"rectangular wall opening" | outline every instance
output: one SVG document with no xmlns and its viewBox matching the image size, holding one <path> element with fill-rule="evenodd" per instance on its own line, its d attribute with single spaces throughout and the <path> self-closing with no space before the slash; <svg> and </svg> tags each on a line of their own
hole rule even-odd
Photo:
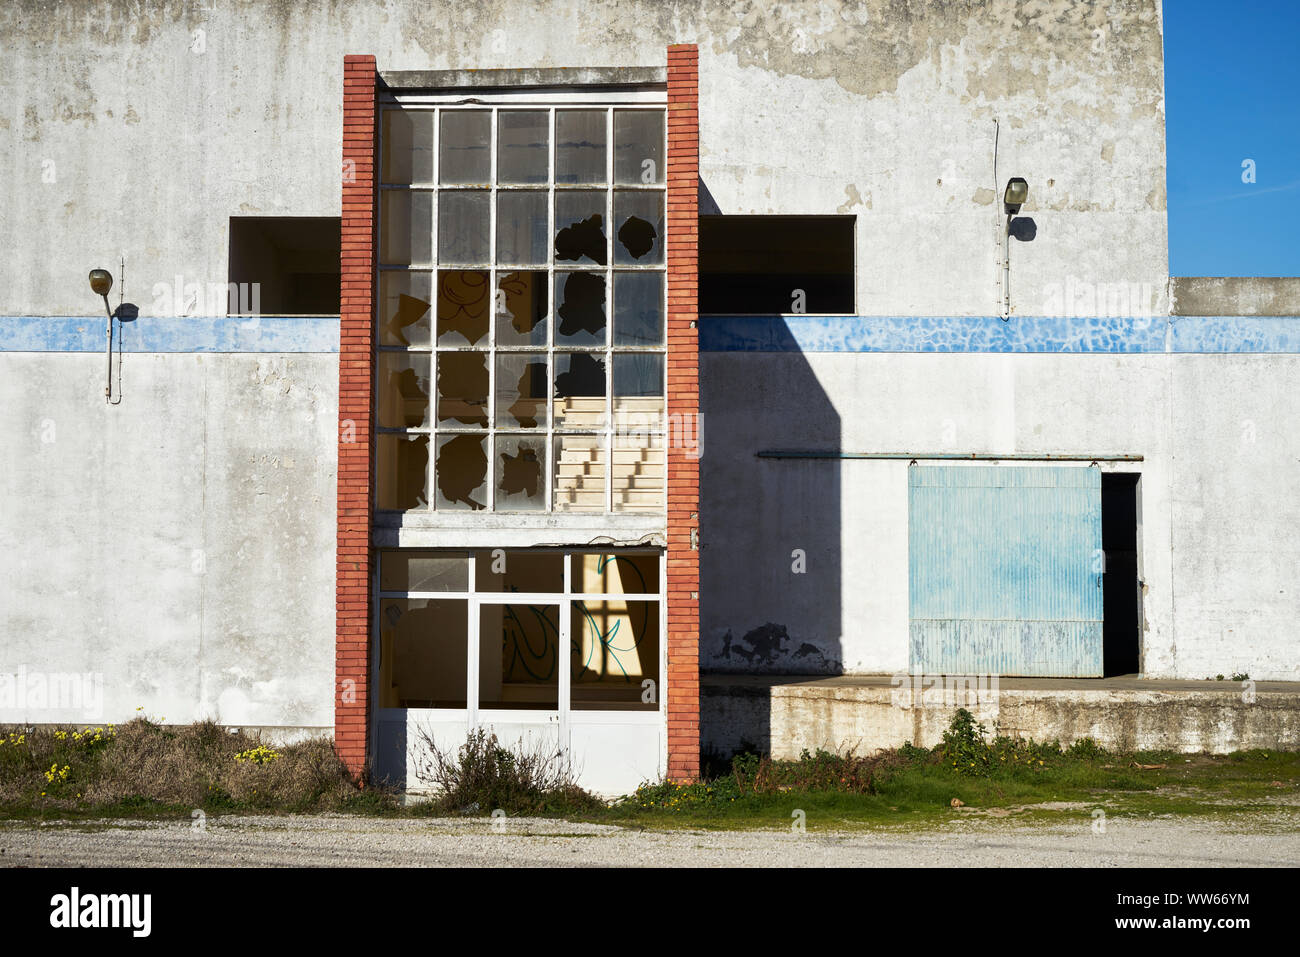
<svg viewBox="0 0 1300 957">
<path fill-rule="evenodd" d="M 338 315 L 340 310 L 340 217 L 230 217 L 228 283 L 240 285 L 239 292 L 231 295 L 228 310 L 229 315 Z"/>
<path fill-rule="evenodd" d="M 1139 475 L 1135 473 L 1107 473 L 1102 475 L 1102 529 L 1104 560 L 1103 656 L 1105 676 L 1137 674 L 1140 670 L 1141 583 L 1138 572 L 1137 549 Z"/>
<path fill-rule="evenodd" d="M 699 249 L 699 310 L 705 314 L 854 314 L 855 216 L 735 215 L 700 216 Z"/>
</svg>

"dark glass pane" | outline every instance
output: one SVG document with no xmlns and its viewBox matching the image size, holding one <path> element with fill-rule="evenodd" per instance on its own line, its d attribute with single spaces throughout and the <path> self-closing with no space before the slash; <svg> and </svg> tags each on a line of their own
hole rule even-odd
<svg viewBox="0 0 1300 957">
<path fill-rule="evenodd" d="M 650 185 L 664 183 L 664 115 L 661 111 L 638 110 L 616 110 L 614 116 L 615 157 L 614 161 L 615 183 L 623 185 L 634 184 Z"/>
<path fill-rule="evenodd" d="M 386 109 L 383 113 L 381 136 L 382 140 L 381 182 L 387 184 L 431 183 L 433 178 L 433 111 Z"/>
<path fill-rule="evenodd" d="M 489 194 L 485 191 L 446 190 L 439 192 L 438 227 L 438 258 L 440 263 L 472 265 L 489 263 L 490 257 L 489 211 Z"/>
<path fill-rule="evenodd" d="M 439 154 L 440 161 L 439 182 L 443 185 L 486 184 L 490 181 L 490 113 L 486 111 L 444 110 L 441 115 Z"/>
<path fill-rule="evenodd" d="M 479 707 L 483 710 L 554 710 L 558 708 L 559 659 L 560 651 L 559 624 L 559 606 L 552 605 L 485 604 L 480 607 L 479 662 Z"/>
<path fill-rule="evenodd" d="M 546 265 L 548 248 L 548 224 L 547 193 L 543 191 L 504 191 L 497 194 L 497 240 L 496 261 L 501 264 Z"/>
<path fill-rule="evenodd" d="M 377 685 L 380 708 L 429 709 L 465 709 L 467 705 L 468 675 L 468 601 L 464 599 L 411 599 L 385 598 L 380 602 L 379 617 L 380 655 Z"/>
<path fill-rule="evenodd" d="M 556 113 L 556 183 L 607 183 L 606 148 L 606 115 L 604 110 L 561 110 Z"/>
<path fill-rule="evenodd" d="M 614 277 L 614 314 L 613 341 L 616 346 L 645 346 L 664 345 L 664 274 L 659 272 L 615 272 Z"/>
<path fill-rule="evenodd" d="M 498 184 L 521 184 L 546 183 L 548 175 L 548 114 L 544 111 L 501 111 L 498 115 Z"/>
<path fill-rule="evenodd" d="M 664 378 L 664 356 L 660 353 L 616 353 L 613 358 L 613 388 L 615 397 L 656 397 L 661 401 L 665 391 Z"/>
<path fill-rule="evenodd" d="M 477 591 L 494 593 L 513 592 L 558 593 L 563 591 L 563 553 L 550 551 L 523 551 L 496 549 L 476 553 L 475 581 Z"/>
<path fill-rule="evenodd" d="M 429 191 L 383 190 L 380 195 L 381 228 L 380 233 L 380 263 L 387 265 L 431 264 L 433 255 L 432 241 L 433 233 L 433 193 Z"/>
</svg>

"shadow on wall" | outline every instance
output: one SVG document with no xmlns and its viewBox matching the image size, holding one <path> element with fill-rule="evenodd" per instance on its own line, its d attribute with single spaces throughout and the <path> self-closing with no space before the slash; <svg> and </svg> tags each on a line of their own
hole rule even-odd
<svg viewBox="0 0 1300 957">
<path fill-rule="evenodd" d="M 777 339 L 760 352 L 734 351 L 701 352 L 702 459 L 701 464 L 701 672 L 753 675 L 752 688 L 729 688 L 725 696 L 701 685 L 701 740 L 706 752 L 724 755 L 740 750 L 770 751 L 770 685 L 842 673 L 841 463 L 835 459 L 758 458 L 757 452 L 773 449 L 839 451 L 841 434 L 839 415 L 780 317 L 755 317 Z M 701 342 L 708 345 L 707 315 L 701 319 Z"/>
</svg>

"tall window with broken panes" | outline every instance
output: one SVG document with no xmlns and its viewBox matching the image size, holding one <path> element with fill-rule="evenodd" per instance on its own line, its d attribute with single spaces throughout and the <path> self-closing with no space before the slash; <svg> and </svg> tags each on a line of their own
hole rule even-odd
<svg viewBox="0 0 1300 957">
<path fill-rule="evenodd" d="M 663 106 L 487 103 L 403 102 L 382 109 L 378 264 L 376 509 L 391 511 L 605 512 L 664 510 L 665 473 L 665 115 Z"/>
</svg>

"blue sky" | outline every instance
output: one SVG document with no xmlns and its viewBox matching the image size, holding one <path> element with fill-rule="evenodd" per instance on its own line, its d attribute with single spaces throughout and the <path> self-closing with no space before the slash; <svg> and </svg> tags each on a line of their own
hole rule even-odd
<svg viewBox="0 0 1300 957">
<path fill-rule="evenodd" d="M 1300 2 L 1296 0 L 1164 0 L 1164 12 L 1170 273 L 1176 276 L 1300 276 Z M 1243 160 L 1255 161 L 1255 183 L 1243 183 Z"/>
</svg>

